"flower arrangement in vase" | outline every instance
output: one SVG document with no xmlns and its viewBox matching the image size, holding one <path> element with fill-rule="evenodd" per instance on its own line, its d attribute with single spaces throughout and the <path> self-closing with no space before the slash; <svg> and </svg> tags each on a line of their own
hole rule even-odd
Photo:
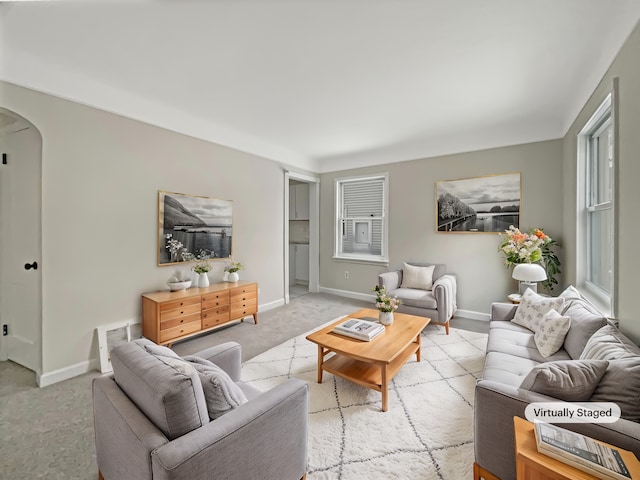
<svg viewBox="0 0 640 480">
<path fill-rule="evenodd" d="M 501 240 L 498 250 L 505 255 L 505 265 L 508 267 L 523 263 L 539 263 L 544 269 L 546 273 L 547 279 L 541 282 L 547 290 L 552 291 L 554 287 L 558 282 L 555 276 L 561 273 L 559 268 L 561 262 L 551 248 L 558 244 L 540 228 L 532 228 L 526 233 L 521 232 L 519 229 L 511 225 L 505 232 L 500 234 Z"/>
<path fill-rule="evenodd" d="M 194 265 L 193 270 L 198 276 L 198 286 L 201 288 L 208 287 L 209 285 L 208 273 L 211 268 L 211 264 L 207 260 L 203 260 L 198 262 Z"/>
<path fill-rule="evenodd" d="M 233 261 L 225 267 L 225 272 L 228 273 L 228 281 L 233 283 L 238 282 L 239 278 L 239 274 L 237 272 L 243 268 L 243 265 L 239 262 L 233 262 Z"/>
<path fill-rule="evenodd" d="M 379 318 L 380 323 L 384 325 L 389 325 L 393 323 L 393 312 L 397 310 L 401 302 L 396 298 L 389 295 L 384 286 L 375 286 L 373 290 L 376 292 L 376 302 L 375 304 L 380 313 Z"/>
</svg>

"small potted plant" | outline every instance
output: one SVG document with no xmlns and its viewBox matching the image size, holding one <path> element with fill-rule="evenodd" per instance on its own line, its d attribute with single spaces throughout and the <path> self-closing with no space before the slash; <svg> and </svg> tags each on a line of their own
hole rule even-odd
<svg viewBox="0 0 640 480">
<path fill-rule="evenodd" d="M 200 288 L 209 287 L 209 282 L 208 273 L 211 268 L 211 264 L 207 260 L 203 260 L 196 263 L 192 270 L 199 275 L 198 280 L 198 285 Z"/>
<path fill-rule="evenodd" d="M 380 323 L 384 325 L 390 325 L 394 322 L 393 312 L 398 309 L 401 302 L 397 298 L 389 296 L 384 286 L 375 286 L 374 290 L 376 293 L 376 302 L 375 304 L 380 313 L 379 318 Z"/>
<path fill-rule="evenodd" d="M 233 283 L 238 282 L 239 278 L 239 274 L 237 272 L 243 268 L 243 265 L 239 262 L 233 262 L 233 261 L 225 267 L 225 272 L 229 273 L 228 274 L 228 281 Z"/>
</svg>

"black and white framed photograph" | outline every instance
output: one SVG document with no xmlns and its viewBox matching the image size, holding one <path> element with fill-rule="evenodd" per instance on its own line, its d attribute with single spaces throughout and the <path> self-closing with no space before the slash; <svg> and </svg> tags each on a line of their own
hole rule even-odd
<svg viewBox="0 0 640 480">
<path fill-rule="evenodd" d="M 232 255 L 232 239 L 233 235 L 232 220 L 232 201 L 209 197 L 158 191 L 158 266 L 209 259 L 230 259 Z"/>
<path fill-rule="evenodd" d="M 455 233 L 489 233 L 502 232 L 511 225 L 519 227 L 521 196 L 521 173 L 512 173 L 446 181 L 440 181 L 436 183 L 437 216 L 437 231 Z"/>
</svg>

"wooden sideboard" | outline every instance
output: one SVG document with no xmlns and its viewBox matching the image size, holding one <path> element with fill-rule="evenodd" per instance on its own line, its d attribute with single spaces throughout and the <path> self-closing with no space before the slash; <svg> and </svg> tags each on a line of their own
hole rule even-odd
<svg viewBox="0 0 640 480">
<path fill-rule="evenodd" d="M 237 320 L 242 320 L 247 316 L 252 315 L 256 325 L 258 321 L 257 313 L 258 305 L 258 285 L 254 282 L 239 281 L 235 283 L 229 283 L 225 282 L 213 284 L 205 288 L 194 288 L 178 291 L 161 291 L 142 294 L 142 335 L 157 344 L 170 346 L 174 342 L 208 331 Z"/>
</svg>

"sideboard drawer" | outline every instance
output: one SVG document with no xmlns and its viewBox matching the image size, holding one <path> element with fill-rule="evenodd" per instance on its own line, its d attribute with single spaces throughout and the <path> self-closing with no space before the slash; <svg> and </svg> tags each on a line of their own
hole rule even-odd
<svg viewBox="0 0 640 480">
<path fill-rule="evenodd" d="M 206 309 L 216 307 L 227 305 L 229 304 L 229 292 L 224 292 L 222 293 L 206 294 L 202 296 L 202 310 Z"/>
<path fill-rule="evenodd" d="M 186 324 L 196 321 L 200 320 L 201 316 L 199 311 L 192 314 L 169 319 L 167 320 L 162 320 L 160 323 L 160 331 L 168 330 L 175 327 Z"/>
<path fill-rule="evenodd" d="M 212 327 L 226 323 L 230 321 L 229 312 L 221 314 L 213 315 L 203 315 L 202 322 L 202 328 L 204 329 Z"/>
<path fill-rule="evenodd" d="M 161 329 L 160 332 L 160 342 L 169 341 L 182 336 L 201 330 L 201 322 L 199 318 L 194 321 L 187 323 L 171 328 L 165 329 L 167 330 Z"/>
<path fill-rule="evenodd" d="M 232 292 L 230 300 L 231 304 L 238 303 L 251 300 L 257 300 L 257 290 L 250 290 L 245 292 Z"/>
<path fill-rule="evenodd" d="M 192 297 L 188 297 L 184 298 L 165 302 L 161 303 L 159 308 L 161 312 L 172 310 L 184 307 L 191 305 L 200 305 L 200 296 L 194 296 Z"/>
<path fill-rule="evenodd" d="M 180 308 L 169 310 L 165 310 L 161 309 L 160 314 L 160 318 L 161 322 L 172 319 L 184 317 L 188 316 L 195 313 L 199 313 L 201 311 L 201 307 L 199 303 L 197 304 L 192 304 L 180 307 Z"/>
</svg>

